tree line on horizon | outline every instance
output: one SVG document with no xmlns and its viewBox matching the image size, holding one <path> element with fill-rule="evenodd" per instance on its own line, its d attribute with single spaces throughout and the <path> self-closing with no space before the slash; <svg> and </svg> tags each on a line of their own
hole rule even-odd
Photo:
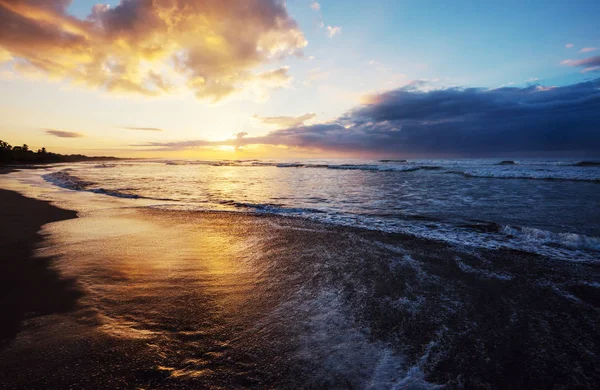
<svg viewBox="0 0 600 390">
<path fill-rule="evenodd" d="M 21 163 L 30 163 L 28 164 L 44 163 L 69 162 L 103 160 L 116 159 L 113 157 L 104 156 L 98 157 L 91 157 L 80 154 L 63 155 L 56 153 L 48 152 L 44 146 L 36 151 L 31 150 L 27 144 L 23 144 L 22 146 L 12 146 L 7 142 L 0 140 L 0 164 Z"/>
</svg>

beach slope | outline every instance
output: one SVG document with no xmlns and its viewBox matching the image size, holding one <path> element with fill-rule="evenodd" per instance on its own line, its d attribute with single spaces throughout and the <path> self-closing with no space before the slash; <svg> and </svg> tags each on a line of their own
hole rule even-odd
<svg viewBox="0 0 600 390">
<path fill-rule="evenodd" d="M 77 217 L 76 212 L 60 209 L 51 205 L 47 202 L 27 198 L 12 191 L 0 190 L 0 238 L 0 312 L 3 320 L 0 324 L 0 339 L 4 343 L 15 336 L 24 320 L 31 317 L 69 310 L 74 305 L 79 294 L 72 280 L 61 279 L 56 271 L 51 268 L 52 258 L 37 259 L 32 255 L 41 241 L 41 237 L 38 233 L 42 226 L 48 223 Z"/>
</svg>

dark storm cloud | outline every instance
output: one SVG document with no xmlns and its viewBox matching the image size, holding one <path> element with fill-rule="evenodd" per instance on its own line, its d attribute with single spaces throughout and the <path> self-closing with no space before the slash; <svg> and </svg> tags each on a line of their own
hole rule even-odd
<svg viewBox="0 0 600 390">
<path fill-rule="evenodd" d="M 196 146 L 232 145 L 239 146 L 254 144 L 279 145 L 317 150 L 376 154 L 468 156 L 479 156 L 521 153 L 525 155 L 569 152 L 578 153 L 600 153 L 600 79 L 562 87 L 529 86 L 524 88 L 500 88 L 491 90 L 475 88 L 454 88 L 426 91 L 419 89 L 423 85 L 413 85 L 369 97 L 368 103 L 353 109 L 332 123 L 293 127 L 274 131 L 260 137 L 245 137 L 221 142 L 191 141 Z M 171 149 L 185 147 L 185 142 L 152 145 Z"/>
<path fill-rule="evenodd" d="M 65 131 L 61 130 L 48 129 L 44 130 L 47 134 L 63 138 L 79 138 L 84 137 L 84 135 L 76 132 Z"/>
</svg>

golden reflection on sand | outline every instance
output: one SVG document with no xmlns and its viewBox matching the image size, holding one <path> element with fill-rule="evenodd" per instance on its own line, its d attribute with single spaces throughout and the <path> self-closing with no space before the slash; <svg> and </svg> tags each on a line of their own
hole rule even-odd
<svg viewBox="0 0 600 390">
<path fill-rule="evenodd" d="M 87 213 L 85 217 L 48 226 L 45 231 L 50 242 L 50 248 L 39 252 L 44 255 L 57 255 L 60 260 L 56 265 L 64 275 L 76 277 L 87 291 L 82 303 L 97 310 L 102 330 L 118 337 L 135 338 L 150 338 L 160 335 L 168 335 L 168 322 L 174 318 L 185 323 L 179 331 L 195 332 L 202 329 L 204 321 L 209 318 L 236 318 L 257 278 L 256 269 L 249 266 L 246 248 L 254 243 L 248 226 L 232 224 L 230 218 L 220 224 L 218 218 L 206 222 L 201 218 L 190 217 L 185 214 L 143 210 L 132 208 L 107 210 Z"/>
</svg>

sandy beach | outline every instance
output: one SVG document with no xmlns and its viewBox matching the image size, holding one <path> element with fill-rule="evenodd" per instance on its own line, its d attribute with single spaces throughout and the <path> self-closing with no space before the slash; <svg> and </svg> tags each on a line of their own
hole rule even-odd
<svg viewBox="0 0 600 390">
<path fill-rule="evenodd" d="M 74 286 L 72 280 L 62 279 L 55 271 L 50 268 L 51 258 L 40 260 L 32 255 L 42 239 L 38 232 L 44 224 L 77 217 L 75 212 L 56 208 L 47 203 L 30 199 L 10 191 L 0 190 L 0 198 L 2 222 L 0 226 L 0 251 L 2 258 L 0 265 L 0 289 L 2 320 L 0 331 L 0 338 L 3 343 L 14 337 L 19 330 L 22 322 L 28 318 L 66 311 L 72 308 L 79 293 Z"/>
<path fill-rule="evenodd" d="M 512 250 L 484 250 L 472 252 L 437 242 L 413 237 L 317 223 L 295 218 L 227 212 L 184 212 L 132 207 L 106 208 L 79 213 L 57 209 L 47 203 L 2 190 L 2 221 L 3 253 L 3 310 L 12 321 L 3 333 L 5 341 L 0 354 L 0 368 L 6 378 L 0 387 L 157 388 L 203 387 L 220 388 L 365 388 L 431 388 L 437 385 L 478 387 L 499 386 L 507 388 L 591 386 L 600 376 L 594 357 L 600 348 L 596 330 L 600 322 L 597 286 L 599 266 L 591 263 L 572 264 Z"/>
</svg>

